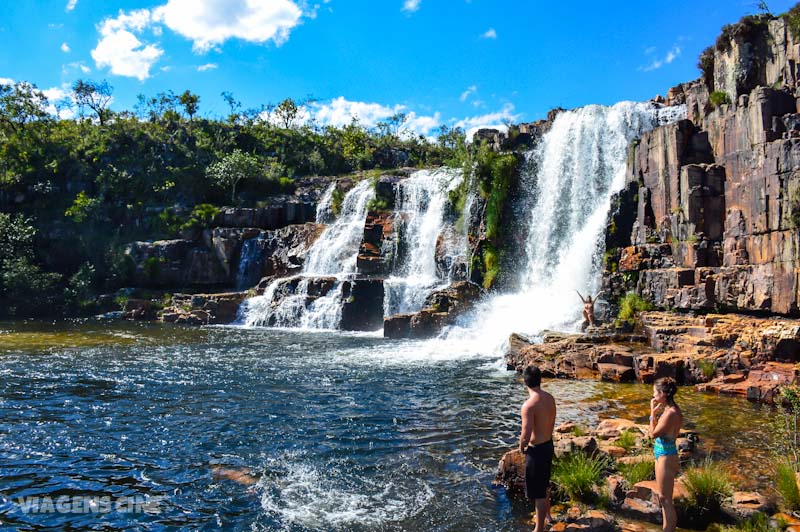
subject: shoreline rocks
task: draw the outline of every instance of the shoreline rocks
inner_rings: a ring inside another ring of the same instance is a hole
[[[780,387],[800,383],[800,348],[795,347],[800,339],[800,321],[784,318],[760,318],[730,314],[697,316],[654,311],[641,313],[638,317],[644,335],[594,334],[544,334],[540,344],[520,335],[511,335],[506,360],[509,369],[520,371],[528,364],[537,364],[547,378],[596,379],[612,382],[632,382],[649,383],[660,377],[673,377],[680,385],[697,385],[698,390],[744,397],[752,401],[773,403]]]

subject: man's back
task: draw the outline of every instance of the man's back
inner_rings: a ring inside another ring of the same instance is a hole
[[[531,430],[530,444],[535,445],[549,441],[552,437],[556,415],[556,406],[555,401],[552,395],[540,389],[531,392],[530,396],[523,406],[522,411],[523,419]]]

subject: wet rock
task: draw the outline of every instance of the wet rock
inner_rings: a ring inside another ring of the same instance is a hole
[[[149,320],[155,318],[155,308],[150,300],[132,298],[125,301],[122,310],[122,315],[123,319],[136,320]]]
[[[160,312],[158,316],[159,320],[168,323],[172,323],[192,325],[227,324],[236,320],[239,307],[247,296],[246,292],[230,292],[228,293],[204,294],[174,294],[169,305]]]
[[[394,226],[395,214],[391,211],[381,212],[369,211],[364,226],[364,231],[357,258],[357,266],[359,274],[390,275],[394,259],[394,251],[396,247]]]
[[[156,287],[179,287],[191,285],[222,285],[228,283],[230,279],[224,268],[213,252],[198,242],[186,240],[165,240],[152,242],[133,242],[126,247],[125,253],[130,259],[133,265],[133,281],[137,286]]]
[[[506,453],[501,459],[493,483],[498,486],[503,486],[511,492],[524,493],[525,489],[525,456],[517,448]]]
[[[730,500],[723,504],[722,510],[724,514],[734,521],[738,521],[750,518],[757,513],[772,514],[775,510],[775,506],[765,497],[755,492],[734,492]]]
[[[342,282],[342,314],[340,325],[341,330],[360,331],[374,331],[380,329],[383,324],[383,308],[384,292],[383,281],[379,279],[357,279]]]
[[[453,324],[459,316],[470,310],[483,294],[483,290],[479,286],[467,281],[458,281],[443,289],[435,291],[427,296],[422,310],[412,314],[402,314],[389,317],[384,320],[384,336],[388,338],[431,338],[439,334],[444,327]]]

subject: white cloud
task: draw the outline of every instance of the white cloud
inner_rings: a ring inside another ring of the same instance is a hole
[[[520,115],[514,113],[514,106],[510,103],[506,103],[501,110],[495,112],[477,116],[467,117],[456,121],[452,126],[463,128],[467,135],[467,139],[471,140],[473,135],[478,129],[485,128],[489,128],[498,129],[504,131],[507,129],[505,123],[509,121],[513,122],[518,120]]]
[[[214,63],[206,63],[208,64],[201,65],[197,67],[197,71],[199,72],[203,72],[211,70],[218,68],[218,65]]]
[[[377,103],[350,101],[341,96],[325,103],[315,102],[307,105],[307,112],[321,125],[330,125],[340,127],[350,124],[353,118],[357,118],[360,124],[367,127],[374,127],[378,122],[403,111],[404,105],[385,106]]]
[[[77,4],[78,0],[69,0],[66,6],[66,11],[69,12],[75,9],[75,8]]]
[[[497,38],[497,34],[494,28],[489,28],[487,31],[480,35],[481,38],[488,39],[495,39]]]
[[[416,12],[419,8],[421,0],[405,0],[403,6],[402,10],[411,13]]]
[[[471,86],[466,89],[460,96],[459,99],[461,102],[465,102],[470,95],[476,92],[477,88],[476,84]]]
[[[66,53],[70,52],[70,48],[68,44],[69,43],[63,42],[65,43],[62,43],[60,48],[62,52]]]
[[[284,43],[288,38],[290,31],[298,24],[303,13],[300,7],[291,0],[169,0],[166,4],[153,10],[153,19],[162,22],[173,31],[193,41],[193,49],[198,52],[205,52],[229,39],[234,38],[256,43],[264,43],[271,40],[277,45]]]
[[[91,54],[98,68],[110,67],[112,73],[117,75],[136,78],[142,81],[150,77],[150,69],[164,52],[156,45],[143,43],[132,33],[144,31],[153,21],[151,14],[148,10],[142,9],[126,13],[120,11],[118,18],[107,18],[100,25],[99,29],[101,37],[96,47]]]
[[[654,60],[648,65],[643,67],[639,67],[638,70],[646,72],[652,71],[660,68],[666,64],[672,63],[675,59],[681,55],[681,49],[678,45],[674,45],[667,53],[663,58]],[[647,53],[653,53],[645,51]]]
[[[62,119],[70,119],[76,116],[71,87],[66,83],[58,87],[54,87],[41,91],[47,97],[48,103],[46,108],[47,112]]]
[[[14,84],[14,80],[10,78],[8,78],[0,77],[0,85],[12,85]]]

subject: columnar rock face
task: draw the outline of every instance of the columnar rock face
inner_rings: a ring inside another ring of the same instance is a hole
[[[214,227],[237,228],[255,228],[267,230],[272,230],[293,224],[300,224],[314,221],[316,214],[316,204],[311,201],[306,201],[296,198],[279,198],[272,201],[270,205],[260,208],[224,208],[214,219],[213,223]]]
[[[300,225],[292,225],[273,231],[260,231],[244,245],[240,244],[240,249],[245,249],[238,260],[238,266],[236,270],[238,288],[243,289],[253,287],[258,283],[261,287],[276,278],[297,274],[301,270],[309,249],[326,228],[323,224],[307,223]]]
[[[396,234],[394,228],[395,213],[388,211],[369,211],[365,222],[363,238],[360,245],[357,260],[357,267],[360,274],[388,275],[391,273],[396,243]]]
[[[186,240],[165,240],[152,242],[135,242],[128,245],[126,254],[134,264],[133,279],[137,286],[162,287],[179,287],[191,285],[212,285],[225,284],[229,279],[224,267],[214,253],[197,242]]]
[[[345,281],[342,288],[342,312],[340,328],[344,330],[363,331],[374,331],[380,329],[382,323],[384,294],[383,281],[378,279],[356,279],[349,281]]]
[[[800,47],[788,30],[783,19],[757,22],[727,30],[713,52],[713,78],[681,85],[690,118],[646,133],[632,148],[628,171],[628,189],[618,196],[619,209],[637,212],[629,238],[610,235],[607,253],[605,284],[612,298],[632,289],[660,307],[688,310],[756,311],[800,315],[800,116],[795,95],[798,82],[797,62]],[[731,103],[713,106],[710,102],[708,87],[727,93]],[[619,230],[615,219],[608,232]],[[632,198],[629,190],[639,188]]]

